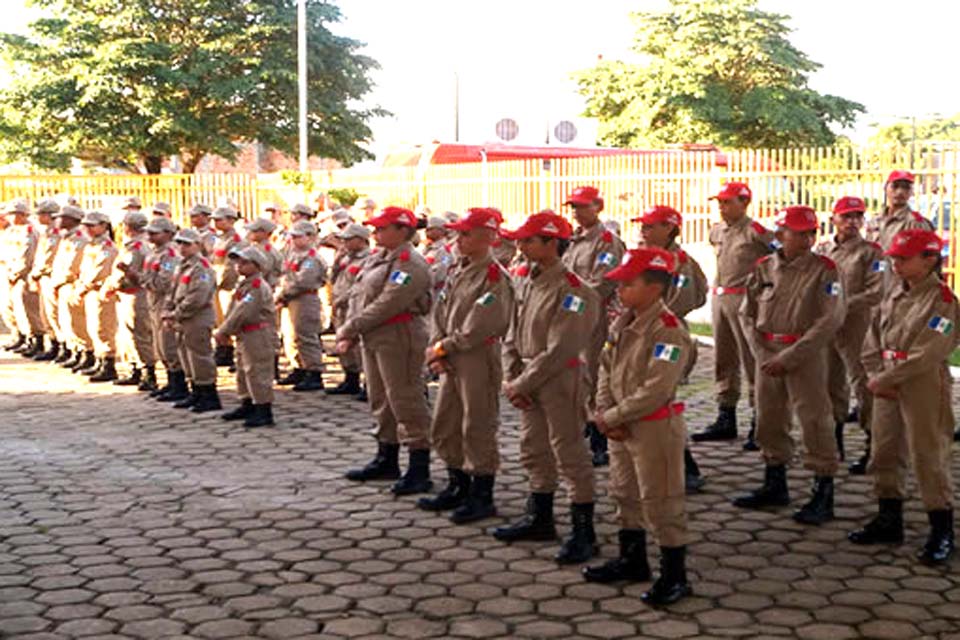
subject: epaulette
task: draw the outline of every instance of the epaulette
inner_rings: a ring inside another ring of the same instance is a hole
[[[142,244],[140,241],[136,241],[133,246],[133,247],[135,250],[139,250],[142,248]]]
[[[105,247],[111,247],[113,246],[113,242],[111,240],[107,239],[104,243]]]
[[[605,230],[601,235],[601,240],[605,243],[613,243],[613,234],[610,230]]]
[[[878,243],[877,242],[867,241],[867,244],[878,250],[882,252],[883,250],[882,246]]]
[[[258,278],[256,278],[252,281],[251,286],[256,289],[257,289],[261,287],[261,280]]]
[[[28,225],[26,230],[28,234],[32,234],[33,233],[33,229],[32,226]]]
[[[830,270],[836,270],[837,266],[835,262],[830,258],[826,256],[822,255],[818,255],[818,257],[825,266]]]
[[[569,271],[565,273],[565,276],[570,285],[575,288],[579,288],[581,285],[581,281],[577,275]]]
[[[78,230],[76,233],[76,237],[81,237],[83,236],[83,232]]]
[[[679,321],[677,317],[673,314],[669,312],[665,312],[660,315],[660,319],[666,327],[674,328],[679,326]]]
[[[911,214],[915,222],[930,222],[925,218],[919,213],[915,211],[911,211]]]
[[[399,254],[398,258],[401,262],[405,262],[410,260],[410,255],[409,251],[405,250]]]
[[[168,248],[167,252],[168,256],[173,257],[177,256],[173,248]]]
[[[356,265],[352,265],[348,267],[347,266],[347,271],[352,275],[356,275],[361,271],[360,266]]]
[[[435,264],[436,260],[434,256],[428,256],[424,259],[427,263],[427,264],[431,265]]]
[[[529,274],[529,267],[525,264],[521,264],[513,269],[513,275],[516,277],[527,277]]]
[[[761,235],[765,235],[769,233],[768,229],[758,222],[756,221],[752,221],[751,226],[755,233]]]
[[[185,275],[181,276],[181,283],[184,284],[189,284],[191,280],[191,279],[190,275]]]
[[[210,268],[210,263],[206,258],[202,257],[201,256],[200,261],[204,268]]]
[[[312,248],[308,251],[308,256],[313,257],[317,256],[316,255],[316,250]]]
[[[159,272],[160,268],[160,262],[158,261],[156,262],[151,263],[150,268],[152,271]]]
[[[764,263],[770,259],[771,255],[769,254],[756,259],[755,265],[759,265]]]
[[[224,257],[228,254],[227,253],[226,249],[221,248],[219,249],[214,250],[214,256],[220,258]]]
[[[236,242],[240,242],[241,240],[241,238],[239,234],[235,233],[233,236],[233,241]]]
[[[956,298],[955,294],[949,286],[943,282],[940,286],[942,299],[945,302],[953,302]]]
[[[452,243],[449,243],[444,245],[445,250],[449,253],[452,253],[452,247],[453,247]]]
[[[687,262],[689,258],[688,254],[681,249],[677,251],[676,257],[679,264],[684,264]]]
[[[495,261],[489,265],[487,273],[487,280],[494,283],[500,281],[501,277],[501,273],[499,265]]]

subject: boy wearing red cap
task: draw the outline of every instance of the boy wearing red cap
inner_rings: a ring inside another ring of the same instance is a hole
[[[792,459],[794,443],[789,432],[793,419],[800,423],[804,447],[803,465],[815,473],[812,499],[792,516],[799,523],[820,524],[833,518],[833,479],[838,465],[836,441],[833,432],[830,400],[826,383],[826,355],[829,344],[842,323],[844,315],[844,301],[836,265],[829,258],[811,253],[819,226],[815,210],[805,206],[790,206],[781,211],[777,219],[777,239],[783,246],[776,253],[759,260],[747,283],[747,291],[741,312],[757,359],[756,379],[757,425],[756,436],[766,467],[764,483],[759,489],[733,500],[736,506],[746,508],[789,505],[785,465]]]
[[[564,477],[571,500],[573,530],[555,557],[562,564],[585,562],[595,553],[593,468],[582,435],[587,393],[581,355],[586,348],[600,313],[600,302],[595,292],[560,262],[573,232],[569,223],[551,210],[532,215],[517,231],[505,234],[508,238],[518,240],[520,249],[531,267],[518,274],[516,307],[503,349],[504,391],[511,404],[521,410],[521,462],[529,474],[531,490],[527,514],[516,523],[496,529],[493,536],[502,541],[553,540],[556,536],[553,509],[554,494],[558,483],[558,473]]]
[[[905,497],[908,460],[912,462],[922,500],[927,511],[930,528],[928,539],[916,555],[921,562],[934,565],[946,564],[954,549],[954,537],[952,504],[954,492],[950,466],[953,422],[952,385],[947,358],[958,345],[957,325],[960,321],[960,307],[953,292],[939,277],[942,244],[935,232],[911,228],[897,233],[886,253],[892,260],[896,283],[886,293],[878,312],[873,316],[863,353],[864,363],[869,377],[868,388],[875,397],[871,425],[873,432],[871,471],[874,477],[874,489],[879,501],[879,513],[862,528],[849,534],[849,539],[856,544],[902,543],[904,535],[902,510]]]
[[[909,205],[913,192],[915,177],[913,173],[903,170],[894,170],[889,175],[885,184],[885,204],[883,212],[871,219],[867,225],[866,236],[868,240],[880,244],[885,251],[889,249],[894,236],[902,230],[911,229],[920,229],[933,231],[933,225],[920,214],[912,210]],[[895,280],[888,277],[886,281],[890,284],[895,284]]]
[[[398,479],[391,489],[396,496],[429,491],[433,485],[430,480],[428,435],[429,417],[423,382],[424,351],[429,340],[425,316],[431,309],[431,278],[429,268],[422,256],[414,250],[411,241],[416,233],[417,220],[412,211],[397,207],[385,207],[379,215],[364,222],[373,227],[379,249],[368,257],[355,285],[357,300],[356,310],[337,331],[337,345],[340,353],[346,353],[357,340],[361,343],[370,404],[377,421],[378,454],[365,467],[349,471],[345,476],[351,480]],[[409,466],[403,477],[399,477],[399,441],[409,448]]]
[[[445,224],[446,229],[457,232],[457,261],[448,274],[446,286],[439,294],[433,310],[433,333],[426,351],[426,360],[431,371],[441,376],[431,426],[431,444],[448,469],[449,484],[436,496],[420,499],[417,506],[430,511],[453,510],[451,520],[458,525],[496,515],[493,499],[494,478],[499,465],[497,434],[499,423],[499,392],[503,377],[500,358],[500,342],[507,332],[513,309],[513,291],[508,272],[492,256],[491,245],[499,236],[499,214],[488,209],[474,207],[459,221]]]
[[[872,311],[882,298],[883,274],[886,267],[886,260],[879,245],[864,240],[860,233],[864,222],[865,202],[859,197],[848,196],[838,199],[833,208],[833,223],[836,233],[832,238],[819,244],[815,252],[830,258],[837,266],[846,303],[846,316],[828,351],[828,388],[831,396],[835,426],[835,433],[840,459],[844,460],[843,430],[848,417],[851,386],[858,402],[857,419],[866,435],[867,441],[865,452],[859,460],[849,466],[850,473],[863,475],[869,458],[870,440],[869,418],[873,400],[866,387],[866,374],[861,361],[861,351]]]
[[[711,228],[709,240],[717,255],[717,270],[711,303],[715,361],[715,375],[719,413],[716,421],[691,437],[695,441],[734,440],[737,436],[737,423],[736,410],[741,390],[741,366],[747,381],[749,403],[752,408],[755,402],[754,383],[755,360],[751,345],[739,314],[746,290],[746,283],[757,260],[773,252],[775,238],[771,232],[747,216],[747,209],[752,197],[751,189],[743,182],[728,182],[713,199],[717,200],[723,221]],[[744,450],[757,450],[754,440],[756,419],[754,415]]]
[[[673,284],[675,260],[673,253],[660,248],[642,248],[629,251],[625,262],[606,276],[610,281],[619,283],[619,297],[626,310],[611,326],[611,339],[602,356],[595,422],[611,442],[610,494],[615,498],[621,524],[619,557],[599,566],[585,568],[583,573],[588,582],[647,581],[651,575],[646,555],[646,530],[650,530],[661,547],[661,574],[650,590],[640,596],[649,604],[670,604],[691,593],[685,570],[686,521],[683,453],[686,437],[682,403],[675,402],[676,391],[694,347],[686,328],[665,304],[664,297]]]

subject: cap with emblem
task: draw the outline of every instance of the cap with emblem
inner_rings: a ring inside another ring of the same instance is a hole
[[[267,255],[255,245],[247,244],[229,252],[230,257],[249,261],[257,265],[260,269],[264,268],[268,261]]]
[[[238,211],[232,207],[228,206],[222,206],[213,211],[212,218],[215,219],[228,219],[235,220],[240,217]]]
[[[201,215],[210,216],[213,212],[211,208],[207,204],[197,203],[191,207],[191,208],[188,212],[188,216]]]
[[[111,221],[108,215],[98,211],[92,211],[86,213],[81,221],[83,225],[109,224]]]
[[[157,216],[150,221],[145,230],[149,233],[160,233],[164,232],[171,233],[175,233],[177,229],[175,223],[169,218],[162,216]]]
[[[905,170],[893,170],[889,175],[886,182],[888,184],[896,182],[908,182],[912,184],[915,182],[915,177],[913,173]]]
[[[386,227],[392,224],[417,228],[417,219],[413,212],[404,208],[391,206],[383,209],[380,214],[364,222],[366,224],[378,228]]]
[[[465,216],[459,220],[445,224],[446,228],[457,231],[463,231],[484,228],[497,231],[502,218],[498,211],[487,208],[472,208],[467,211]]]
[[[55,214],[60,210],[60,206],[56,200],[50,199],[49,198],[40,201],[36,204],[34,214]]]
[[[311,236],[317,234],[317,228],[312,222],[305,220],[300,220],[293,224],[289,231],[289,236]]]
[[[710,198],[718,200],[731,200],[737,198],[745,198],[748,203],[752,198],[752,192],[746,183],[733,181],[724,184],[718,193]]]
[[[174,241],[180,243],[190,243],[195,244],[201,242],[201,238],[200,233],[193,229],[185,228],[179,230],[174,237]]]
[[[637,277],[648,271],[659,271],[673,274],[675,269],[675,258],[671,252],[658,247],[646,247],[628,250],[620,266],[613,269],[605,275],[606,279],[617,281],[627,281]]]
[[[845,215],[851,213],[864,213],[866,210],[866,206],[865,201],[861,198],[853,196],[846,196],[838,199],[834,205],[832,212],[837,215]]]
[[[129,196],[124,199],[121,209],[142,209],[142,204],[140,198],[136,196]]]
[[[939,254],[942,248],[942,242],[940,238],[935,232],[923,229],[907,229],[895,234],[890,247],[884,255],[907,258],[927,252]]]
[[[79,207],[71,205],[66,205],[58,213],[53,216],[56,217],[67,217],[79,221],[83,220],[85,214]]]
[[[778,228],[785,228],[797,232],[817,231],[819,223],[815,210],[810,207],[802,205],[796,205],[784,208],[779,211],[775,221]]]
[[[313,209],[307,205],[302,203],[298,203],[293,205],[290,209],[290,213],[293,214],[302,216],[312,218],[316,215]]]
[[[171,215],[171,207],[169,203],[159,201],[154,203],[151,209],[153,213],[157,213],[165,215]]]
[[[139,229],[148,225],[148,219],[146,215],[138,211],[130,211],[124,215],[123,224]]]
[[[251,232],[261,232],[272,233],[276,228],[276,224],[268,219],[260,217],[246,224],[245,227],[246,231]]]
[[[504,237],[516,240],[538,236],[553,237],[563,239],[569,239],[573,231],[571,225],[561,216],[550,210],[545,210],[530,216],[518,229],[511,231],[505,230],[501,232]]]
[[[358,238],[369,239],[370,234],[370,230],[366,227],[360,224],[354,223],[350,223],[344,228],[336,233],[336,237],[346,240],[352,238]]]
[[[442,217],[438,216],[431,216],[427,218],[426,229],[444,229],[446,224],[446,219]]]
[[[658,205],[647,209],[641,216],[630,220],[633,222],[640,222],[645,225],[660,223],[665,223],[680,227],[682,223],[682,217],[680,213],[672,207],[662,205]]]
[[[3,212],[6,214],[30,214],[30,209],[26,199],[16,199],[5,204]]]
[[[591,186],[582,186],[574,189],[572,193],[569,195],[564,204],[571,205],[589,205],[601,200],[598,189]]]
[[[330,218],[334,223],[334,224],[338,225],[352,222],[353,219],[348,210],[342,208],[338,208],[331,213]]]

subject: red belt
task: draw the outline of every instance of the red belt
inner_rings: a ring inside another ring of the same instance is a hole
[[[685,404],[682,402],[677,402],[665,405],[659,409],[641,418],[640,421],[653,421],[666,419],[674,415],[681,415],[685,410]]]
[[[716,286],[712,288],[713,294],[719,296],[725,295],[742,294],[746,294],[746,287],[730,287]]]
[[[139,292],[141,288],[137,287],[132,287],[130,288],[120,289],[119,291],[120,293],[129,294],[135,294]]]
[[[908,352],[904,351],[890,350],[883,350],[881,355],[883,360],[892,361],[906,360],[908,356]]]
[[[573,369],[581,366],[582,362],[579,357],[575,357],[570,359],[565,363],[567,368]]]
[[[245,333],[259,330],[264,329],[270,326],[268,322],[259,322],[261,323],[250,324],[241,326],[241,332]]]
[[[384,326],[391,325],[407,323],[413,320],[414,317],[412,313],[407,312],[396,315],[390,318],[383,323]]]
[[[319,290],[315,289],[311,289],[313,290],[308,290],[301,293],[296,296],[299,297],[307,295],[317,295]]]
[[[761,334],[764,340],[775,343],[784,344],[793,344],[800,340],[803,334],[778,334],[765,332]]]

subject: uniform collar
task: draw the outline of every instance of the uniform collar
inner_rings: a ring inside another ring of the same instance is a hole
[[[546,284],[561,277],[566,270],[561,260],[558,260],[555,264],[550,267],[544,269],[537,264],[532,268],[530,277],[534,284]]]
[[[744,217],[732,223],[728,223],[725,221],[721,221],[725,229],[737,229],[745,227],[749,225],[752,221],[749,215],[745,215]]]
[[[836,235],[833,236],[832,240],[835,247],[847,250],[851,250],[857,248],[866,241],[862,235],[858,234],[853,237],[845,241],[840,241]]]
[[[775,254],[776,267],[779,269],[791,269],[806,270],[809,266],[817,257],[811,251],[805,254],[788,261],[781,250],[777,250]]]
[[[602,223],[598,219],[598,222],[588,229],[582,227],[578,227],[572,239],[574,241],[579,241],[592,240],[599,236],[602,233],[603,227]]]
[[[385,260],[390,261],[397,259],[402,254],[406,252],[409,256],[414,250],[412,244],[408,242],[405,242],[389,252],[385,253],[384,258]]]
[[[912,210],[908,204],[896,210],[891,210],[890,208],[886,208],[881,216],[881,220],[885,222],[889,221],[906,219],[912,212]]]
[[[629,322],[625,325],[624,330],[634,333],[643,334],[647,333],[646,329],[652,321],[664,313],[669,311],[661,299],[636,316],[631,309],[630,313],[632,317]]]
[[[931,288],[941,288],[942,282],[935,272],[931,272],[925,279],[912,288],[908,288],[905,281],[901,280],[899,285],[900,289],[898,296],[915,297],[919,296]]]

